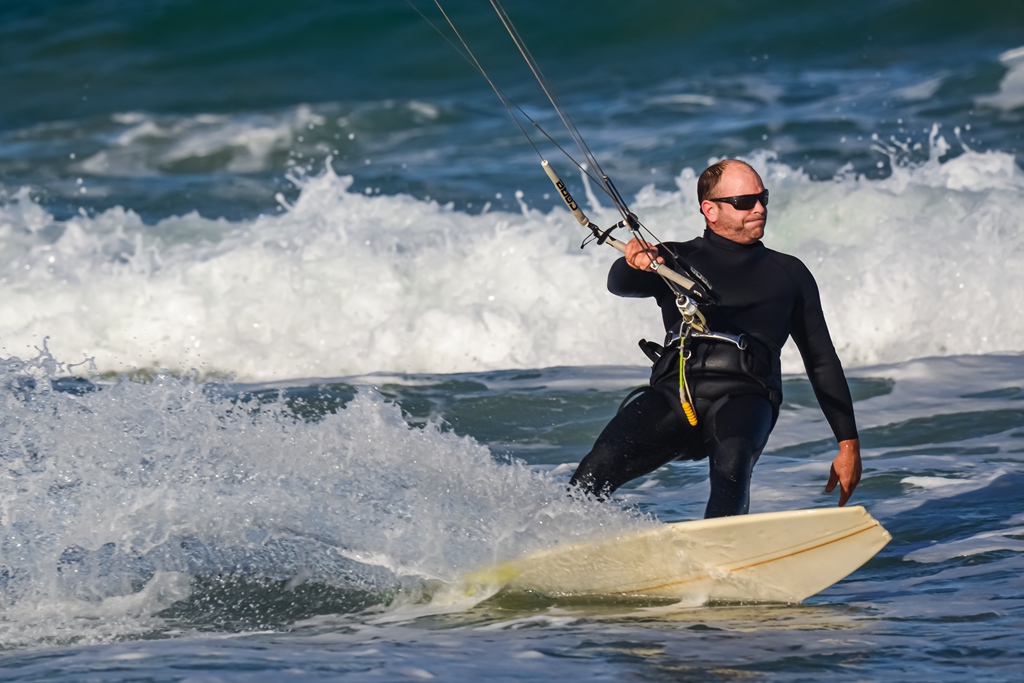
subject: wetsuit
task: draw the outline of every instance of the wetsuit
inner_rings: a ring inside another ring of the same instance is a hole
[[[751,473],[775,424],[782,398],[780,352],[787,338],[793,338],[801,354],[815,395],[838,441],[857,438],[852,401],[843,370],[828,333],[814,277],[797,258],[768,249],[759,241],[750,245],[737,244],[706,229],[703,236],[684,243],[666,243],[657,247],[668,265],[676,254],[704,276],[718,292],[719,304],[701,306],[711,331],[745,336],[746,351],[728,342],[688,338],[685,343],[687,381],[693,395],[699,425],[691,428],[679,407],[678,342],[670,342],[680,331],[681,316],[672,292],[657,273],[632,269],[623,258],[613,264],[607,281],[610,292],[624,297],[654,297],[660,307],[667,334],[665,348],[651,344],[660,355],[653,368],[650,389],[622,408],[606,427],[573,476],[571,484],[599,496],[606,496],[626,482],[648,473],[675,459],[709,459],[711,490],[705,518],[747,513]]]

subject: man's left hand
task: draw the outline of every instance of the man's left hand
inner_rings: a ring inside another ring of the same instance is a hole
[[[825,493],[831,493],[838,483],[841,488],[839,503],[840,507],[844,506],[859,483],[862,475],[862,468],[859,439],[850,439],[839,442],[840,452],[833,461],[828,482],[825,489]]]

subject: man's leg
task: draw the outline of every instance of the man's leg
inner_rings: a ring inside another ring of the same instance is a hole
[[[644,392],[620,411],[603,430],[590,453],[583,459],[570,481],[570,486],[577,486],[584,491],[603,498],[608,496],[624,483],[653,471],[670,461],[681,456],[694,459],[705,456],[699,429],[691,427],[659,392],[651,390]]]
[[[765,398],[757,394],[742,394],[719,399],[707,412],[704,423],[704,439],[709,459],[711,491],[705,514],[707,518],[746,514],[749,508],[749,488],[753,468],[767,442],[768,438],[777,418],[777,409]]]

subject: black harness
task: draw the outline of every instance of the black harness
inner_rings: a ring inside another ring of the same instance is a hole
[[[739,335],[740,344],[721,339],[694,337],[675,338],[664,345],[644,339],[639,342],[640,348],[652,362],[651,376],[648,385],[639,387],[628,394],[620,406],[619,411],[640,393],[653,390],[661,394],[682,414],[679,398],[679,355],[682,341],[687,376],[700,396],[702,385],[731,386],[743,393],[756,393],[764,396],[777,408],[782,403],[781,366],[779,354],[754,335]]]

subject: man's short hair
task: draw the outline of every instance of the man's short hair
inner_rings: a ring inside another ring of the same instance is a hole
[[[749,165],[742,161],[734,159],[723,159],[711,165],[701,173],[698,179],[697,188],[698,202],[701,203],[706,199],[715,196],[711,193],[715,191],[727,167],[734,163],[743,165],[754,170]]]

